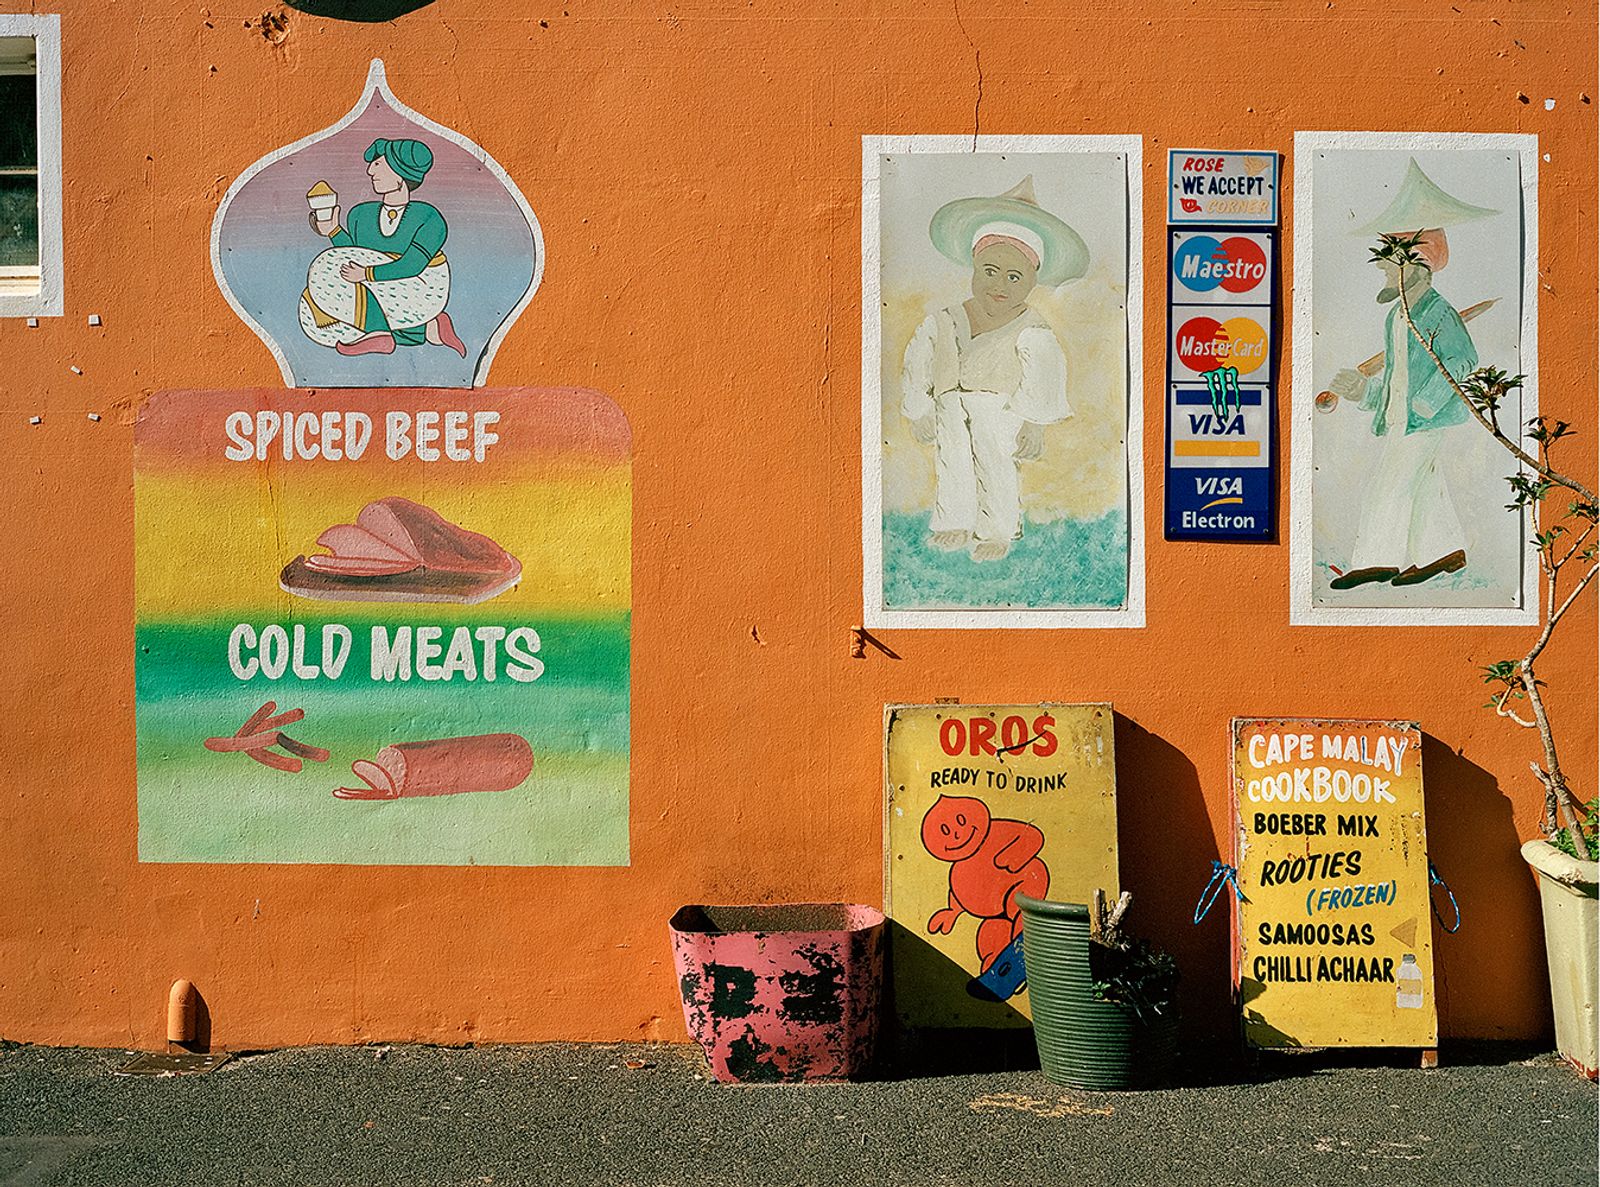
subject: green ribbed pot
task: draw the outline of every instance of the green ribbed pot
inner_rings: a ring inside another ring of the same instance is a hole
[[[1174,1013],[1145,1024],[1126,1005],[1094,999],[1089,959],[1089,909],[1086,905],[1039,900],[1020,894],[1016,897],[1023,914],[1023,953],[1036,1042],[1044,1075],[1055,1083],[1082,1089],[1109,1090],[1134,1088],[1161,1082],[1171,1069],[1176,1050],[1177,1020]]]

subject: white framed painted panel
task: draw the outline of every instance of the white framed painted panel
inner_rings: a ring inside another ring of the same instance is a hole
[[[0,260],[0,317],[61,316],[64,310],[61,118],[61,50],[59,15],[0,14],[0,72],[10,76],[33,75],[33,162],[0,160],[0,182],[11,182],[9,199],[33,206],[37,221],[36,255]]]
[[[483,387],[498,348],[542,281],[545,253],[541,227],[526,198],[503,167],[471,139],[424,116],[394,97],[381,59],[374,58],[356,104],[330,126],[274,149],[245,169],[224,194],[213,220],[210,247],[214,278],[231,307],[270,350],[288,387]],[[379,210],[402,212],[380,220]]]
[[[1483,365],[1526,376],[1522,389],[1503,402],[1498,422],[1518,438],[1537,411],[1537,138],[1531,134],[1299,132],[1296,136],[1291,490],[1291,623],[1297,625],[1382,626],[1534,625],[1538,623],[1537,562],[1525,516],[1506,510],[1517,462],[1476,422],[1405,327],[1394,273],[1372,263],[1370,250],[1384,233],[1422,232],[1421,251],[1428,265],[1407,268],[1404,287],[1414,317],[1456,379]]]
[[[863,136],[862,240],[863,334],[862,408],[864,623],[877,628],[1094,628],[1144,626],[1141,313],[1142,309],[1141,138],[1133,135],[987,136]]]

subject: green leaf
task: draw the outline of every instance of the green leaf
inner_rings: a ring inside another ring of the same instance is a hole
[[[1579,830],[1585,842],[1587,860],[1595,860],[1600,857],[1600,797],[1590,799],[1579,823]],[[1569,856],[1577,857],[1570,836],[1565,829],[1561,829],[1550,839],[1553,845]]]
[[[1399,234],[1384,234],[1380,236],[1378,245],[1369,249],[1372,262],[1386,261],[1401,265],[1419,265],[1425,262],[1422,256],[1416,249],[1423,239],[1420,231],[1409,235]]]
[[[1513,689],[1514,695],[1523,695],[1517,690],[1520,685],[1520,668],[1519,661],[1508,659],[1493,662],[1479,668],[1482,675],[1482,682],[1491,684],[1498,683]]]

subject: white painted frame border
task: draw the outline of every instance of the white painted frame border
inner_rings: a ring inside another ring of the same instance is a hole
[[[1145,379],[1143,367],[1143,196],[1142,137],[1138,135],[934,135],[866,135],[862,137],[862,467],[863,625],[873,629],[999,629],[1142,628],[1145,624],[1144,468],[1143,421]],[[1125,451],[1127,486],[1128,561],[1125,605],[1115,609],[988,609],[888,610],[883,606],[881,391],[880,155],[928,153],[1124,153],[1128,228],[1126,320],[1128,376]]]
[[[61,39],[59,15],[0,14],[0,37],[30,37],[35,40],[40,276],[40,287],[37,293],[22,295],[0,295],[0,317],[63,316],[64,310],[62,113],[61,98]]]
[[[480,146],[465,136],[425,116],[399,101],[388,87],[383,59],[373,58],[362,91],[352,108],[337,122],[278,149],[255,161],[228,188],[213,219],[210,241],[210,256],[215,280],[232,309],[266,345],[277,362],[286,388],[300,387],[281,347],[244,307],[230,287],[220,263],[220,236],[225,214],[236,194],[258,173],[283,158],[342,131],[367,110],[375,94],[380,96],[392,109],[436,135],[459,146],[484,165],[504,185],[518,205],[531,230],[535,259],[528,289],[490,337],[478,359],[471,387],[485,387],[493,358],[506,335],[530,303],[541,283],[545,264],[545,247],[540,224],[525,196],[504,168]]]
[[[1538,254],[1538,139],[1536,134],[1488,133],[1297,131],[1294,138],[1294,284],[1291,350],[1293,359],[1290,500],[1290,625],[1299,626],[1417,627],[1422,626],[1537,626],[1541,620],[1538,549],[1529,539],[1524,549],[1520,607],[1319,607],[1313,602],[1312,508],[1314,383],[1311,367],[1313,334],[1312,203],[1315,152],[1320,149],[1383,149],[1405,151],[1476,150],[1517,152],[1520,160],[1522,208],[1522,283],[1519,343],[1524,380],[1521,418],[1524,423],[1538,415],[1538,343],[1537,324]],[[1538,445],[1524,434],[1520,443],[1532,454]],[[1524,537],[1532,536],[1524,514]]]

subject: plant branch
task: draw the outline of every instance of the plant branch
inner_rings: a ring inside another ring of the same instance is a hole
[[[1536,722],[1525,719],[1509,708],[1507,702],[1515,688],[1508,684],[1497,696],[1494,702],[1497,715],[1508,718],[1526,728],[1537,728]]]
[[[1567,784],[1535,666],[1561,620],[1600,573],[1600,563],[1592,564],[1558,606],[1560,569],[1575,557],[1591,560],[1595,552],[1583,548],[1596,526],[1596,495],[1581,482],[1554,469],[1550,461],[1550,445],[1568,432],[1568,423],[1537,417],[1527,421],[1527,434],[1537,442],[1537,458],[1499,428],[1498,415],[1499,399],[1521,382],[1521,376],[1510,377],[1494,368],[1483,368],[1464,378],[1471,391],[1450,371],[1435,349],[1436,332],[1425,335],[1414,319],[1406,289],[1406,267],[1426,265],[1416,249],[1422,234],[1410,236],[1385,235],[1373,253],[1374,260],[1396,264],[1399,308],[1408,329],[1452,391],[1482,428],[1541,481],[1532,481],[1519,473],[1508,477],[1514,493],[1513,511],[1530,507],[1541,570],[1545,571],[1545,623],[1534,644],[1520,661],[1495,663],[1486,669],[1486,680],[1504,684],[1491,702],[1498,715],[1539,732],[1545,763],[1529,765],[1545,790],[1544,833],[1552,837],[1564,831],[1578,856],[1587,855],[1588,846],[1578,821],[1578,801]],[[1538,507],[1551,486],[1563,486],[1580,497],[1568,511],[1588,524],[1558,560],[1555,542],[1567,529],[1560,523],[1541,533],[1538,526]],[[1531,710],[1531,722],[1509,707],[1512,696],[1526,696]]]
[[[1549,482],[1566,487],[1591,502],[1596,501],[1596,495],[1579,481],[1552,469],[1545,463],[1527,452],[1515,441],[1506,435],[1495,420],[1486,415],[1467,394],[1456,377],[1452,375],[1435,350],[1432,340],[1424,335],[1414,321],[1405,288],[1405,274],[1406,262],[1401,262],[1398,283],[1400,309],[1409,331],[1422,347],[1455,394],[1479,424],[1516,458]]]
[[[1518,677],[1529,702],[1545,755],[1545,766],[1542,771],[1534,764],[1546,789],[1545,831],[1549,834],[1565,829],[1579,855],[1588,852],[1578,822],[1577,803],[1562,771],[1554,735],[1533,665],[1548,644],[1556,626],[1600,570],[1598,563],[1584,574],[1559,607],[1555,605],[1557,573],[1552,572],[1548,581],[1549,611],[1545,625],[1533,646],[1518,664]]]
[[[1600,564],[1593,566],[1585,573],[1560,607],[1551,614],[1551,622],[1558,621],[1570,608],[1589,583],[1593,581],[1600,572]],[[1547,643],[1550,630],[1548,624],[1540,643],[1540,650]]]
[[[1559,562],[1555,562],[1555,567],[1558,569],[1572,559],[1582,545],[1595,530],[1595,526],[1591,524],[1575,539],[1572,545]]]

